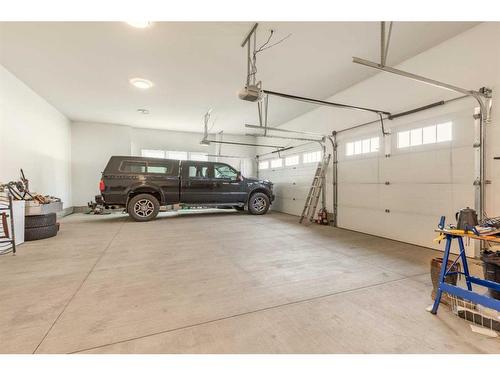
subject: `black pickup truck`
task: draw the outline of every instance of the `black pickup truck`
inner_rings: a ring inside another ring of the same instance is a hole
[[[126,156],[112,156],[103,172],[99,187],[101,195],[96,196],[96,203],[113,208],[124,207],[131,217],[137,221],[149,221],[156,217],[161,206],[180,204],[190,206],[217,207],[233,207],[238,210],[244,210],[245,205],[251,214],[260,215],[266,213],[274,199],[272,182],[244,177],[228,164],[216,162],[192,161],[181,161],[177,160]]]

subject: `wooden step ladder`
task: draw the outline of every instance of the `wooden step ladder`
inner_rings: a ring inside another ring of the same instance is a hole
[[[319,162],[308,194],[305,203],[302,213],[300,217],[299,223],[303,223],[304,218],[308,218],[309,223],[314,221],[314,217],[319,200],[322,192],[324,179],[325,179],[327,168],[332,154],[328,154],[323,157],[323,159]]]

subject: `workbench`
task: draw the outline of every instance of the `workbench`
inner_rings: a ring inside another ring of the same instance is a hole
[[[472,285],[474,284],[500,291],[500,283],[495,282],[478,278],[470,275],[463,239],[466,238],[474,240],[481,240],[500,244],[500,237],[489,235],[474,234],[473,232],[466,231],[462,231],[440,228],[435,231],[442,235],[446,241],[442,265],[439,280],[439,284],[434,303],[431,312],[432,314],[436,314],[440,303],[441,297],[443,292],[456,296],[495,310],[500,312],[500,301],[489,296],[477,293],[472,290]],[[462,274],[465,278],[467,289],[452,285],[445,282],[446,276],[456,274]],[[454,240],[458,241],[459,249],[459,253],[453,262],[448,268],[448,261],[450,257],[451,245]],[[451,271],[460,258],[462,262],[463,272]]]

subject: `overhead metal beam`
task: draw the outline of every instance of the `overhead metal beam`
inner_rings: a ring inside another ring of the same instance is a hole
[[[261,90],[266,94],[281,97],[288,99],[300,101],[315,104],[334,107],[354,110],[365,111],[379,114],[380,113],[387,115],[390,115],[390,112],[385,111],[377,109],[370,108],[351,105],[340,103],[332,102],[310,98],[304,97],[283,93],[267,90]]]
[[[297,137],[288,137],[272,135],[267,134],[267,135],[260,134],[254,133],[248,133],[244,135],[256,137],[271,138],[281,139],[292,140],[306,141],[315,142],[324,142],[324,138],[320,139],[316,139]]]
[[[382,22],[381,23],[380,44],[380,51],[381,57],[380,55],[381,66],[385,66],[387,58],[390,41],[392,30],[393,23],[392,20],[389,24],[389,30],[387,36],[386,35],[386,22],[384,21]]]
[[[385,51],[385,22],[382,21],[381,24],[380,43],[380,60],[382,65],[386,64],[385,63],[384,61]]]
[[[223,141],[222,141],[204,139],[199,143],[206,144],[214,143],[223,144],[228,144],[246,146],[266,147],[282,149],[285,146],[269,145],[265,145],[250,143],[239,142]]]
[[[440,105],[444,105],[451,102],[471,97],[468,95],[464,95],[458,97],[433,103],[428,105],[409,110],[402,112],[395,113],[390,116],[384,117],[384,120],[392,120],[401,117],[416,113],[422,111],[433,108]],[[380,120],[375,120],[366,122],[346,128],[339,130],[335,131],[337,134],[365,126],[371,125],[380,122]]]
[[[279,150],[271,151],[271,154],[278,153],[293,149],[295,147],[290,146]]]
[[[307,135],[322,137],[326,136],[325,135],[317,133],[301,131],[292,130],[288,129],[284,129],[273,127],[266,126],[266,127],[256,125],[246,124],[245,123],[245,127],[256,129],[264,130],[264,131],[268,130],[275,131],[290,133],[300,134]]]
[[[308,142],[302,143],[297,145],[286,147],[282,149],[274,151],[268,152],[261,154],[255,156],[260,157],[273,154],[274,154],[277,152],[282,152],[289,151],[289,150],[305,146],[311,144],[315,144],[319,142],[314,141],[310,141]]]
[[[383,65],[367,60],[356,57],[353,57],[353,62],[362,65],[377,69],[383,71],[402,76],[421,82],[437,87],[443,88],[448,90],[453,91],[467,95],[474,96],[480,93],[473,90],[469,90],[456,86],[431,79],[418,75]]]
[[[247,43],[249,39],[252,35],[258,26],[258,23],[254,23],[254,24],[243,40],[241,44],[241,47],[244,47],[246,43]]]
[[[416,113],[422,111],[434,108],[435,107],[440,106],[445,104],[445,103],[444,99],[440,101],[436,102],[423,106],[395,114],[388,116],[388,119],[391,120],[401,117]]]
[[[227,155],[213,154],[207,154],[208,157],[226,158],[243,159],[248,159],[248,157],[240,156]]]

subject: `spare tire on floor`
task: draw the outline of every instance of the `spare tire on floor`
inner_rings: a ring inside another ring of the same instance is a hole
[[[58,230],[58,226],[56,224],[52,225],[44,226],[32,228],[25,227],[25,241],[31,241],[43,239],[52,237],[57,235]]]
[[[51,214],[25,216],[25,228],[35,228],[48,226],[55,225],[56,223],[56,213],[49,213]]]

